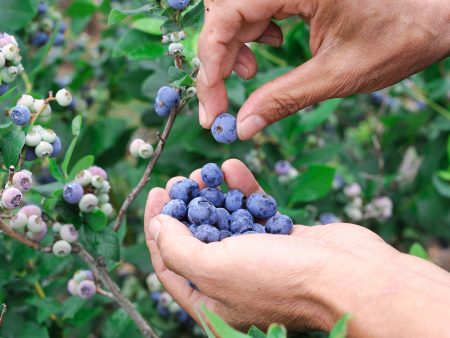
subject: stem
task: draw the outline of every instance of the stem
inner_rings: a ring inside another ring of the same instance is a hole
[[[100,257],[96,260],[83,246],[77,243],[75,244],[78,249],[78,255],[86,262],[93,272],[99,276],[103,284],[107,286],[113,297],[117,302],[132,319],[138,327],[144,337],[159,338],[159,337],[135,308],[129,300],[125,298],[116,284],[111,278],[106,268],[106,264],[104,258]]]
[[[4,302],[2,305],[2,310],[0,314],[0,327],[2,323],[7,310],[7,306]]]
[[[52,91],[50,91],[48,96],[45,100],[44,103],[41,108],[37,111],[30,124],[32,127],[37,120],[40,114],[46,109],[50,102],[55,100],[55,98]]]
[[[22,234],[10,228],[10,226],[4,222],[4,220],[0,218],[0,230],[1,230],[10,237],[16,240],[33,249],[48,253],[52,251],[51,247],[43,247],[38,243],[33,241]]]
[[[188,101],[185,101],[176,108],[172,110],[159,141],[156,149],[142,177],[135,188],[134,188],[126,198],[122,206],[121,207],[113,226],[113,231],[118,231],[127,212],[130,206],[144,188],[149,180],[152,173],[153,169],[157,162],[165,146],[168,137],[173,126],[175,120],[178,113],[185,105]]]

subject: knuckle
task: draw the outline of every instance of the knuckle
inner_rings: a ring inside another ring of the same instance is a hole
[[[302,103],[297,99],[288,93],[283,93],[285,94],[271,95],[270,99],[273,103],[273,118],[277,119],[277,120],[287,116],[296,112],[303,108]]]

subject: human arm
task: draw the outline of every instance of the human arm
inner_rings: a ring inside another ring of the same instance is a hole
[[[334,1],[330,0],[291,0],[275,1],[205,0],[206,9],[205,22],[199,42],[199,55],[202,65],[198,79],[199,114],[201,126],[209,128],[218,114],[228,110],[228,98],[224,81],[233,70],[244,79],[252,78],[257,72],[256,58],[245,42],[260,41],[276,46],[282,45],[282,31],[272,22],[272,18],[283,19],[292,16],[301,16],[310,26],[310,46],[313,58],[286,74],[265,84],[252,93],[240,109],[237,117],[239,138],[248,139],[268,125],[307,106],[330,98],[347,96],[356,93],[375,91],[393,84],[450,55],[450,2],[445,0],[408,0],[404,1],[374,0],[355,1],[351,0]]]

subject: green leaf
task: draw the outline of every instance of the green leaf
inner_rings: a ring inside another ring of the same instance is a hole
[[[450,136],[448,137],[447,146],[447,152],[448,160],[450,163]]]
[[[162,35],[160,28],[160,26],[164,23],[165,19],[158,17],[146,17],[144,18],[140,18],[134,21],[131,25],[131,27],[142,32],[154,35]]]
[[[76,176],[78,173],[92,166],[95,159],[91,154],[80,159],[73,167],[70,172],[68,179],[68,181],[72,181]]]
[[[63,319],[68,319],[73,318],[76,313],[81,309],[82,309],[86,302],[86,300],[84,300],[79,297],[72,296],[72,297],[67,298],[62,305],[62,311]]]
[[[126,334],[125,330],[126,330],[128,325],[131,323],[131,319],[127,313],[123,309],[119,309],[107,318],[103,332],[104,337],[124,337]]]
[[[450,181],[450,169],[446,171],[439,171],[438,174],[440,178],[446,181]]]
[[[72,135],[74,136],[78,136],[80,132],[82,124],[82,117],[81,115],[77,115],[72,121],[71,125]]]
[[[65,176],[68,176],[68,167],[76,145],[82,124],[82,116],[78,114],[72,121],[71,127],[72,131],[73,138],[66,152],[64,160],[61,167]]]
[[[132,60],[149,60],[157,58],[165,54],[165,47],[160,43],[159,38],[157,41],[149,35],[140,31],[136,30],[131,30],[121,37],[115,46],[113,50],[113,57],[118,57],[125,56]]]
[[[188,8],[188,9],[184,11],[182,16],[181,19],[181,24],[183,28],[185,28],[193,26],[199,26],[203,23],[204,19],[204,6],[203,1],[199,1],[198,3],[193,6],[189,7]]]
[[[120,249],[118,235],[111,228],[107,228],[102,231],[98,232],[93,231],[88,227],[82,227],[80,234],[83,244],[86,244],[88,250],[95,252],[98,256],[102,256],[106,258],[117,262],[120,258]]]
[[[126,10],[114,8],[111,11],[108,16],[108,25],[113,25],[118,23],[122,21],[126,18],[134,15],[148,12],[152,11],[155,7],[154,5],[148,4],[150,5],[145,5],[137,9],[130,10]]]
[[[345,338],[347,334],[347,326],[348,322],[351,318],[351,314],[350,313],[346,313],[336,323],[332,329],[329,335],[329,338]]]
[[[173,66],[170,66],[168,70],[168,74],[171,79],[171,81],[174,81],[179,80],[185,76],[186,74],[185,72]]]
[[[440,195],[441,195],[447,198],[450,198],[450,183],[447,182],[443,180],[436,174],[434,174],[432,179],[433,185]]]
[[[272,324],[269,328],[267,334],[267,338],[286,338],[287,336],[287,332],[284,326],[282,326],[278,324]]]
[[[3,136],[1,140],[1,144],[3,155],[3,159],[5,167],[8,168],[12,165],[16,166],[18,162],[21,151],[25,143],[25,133],[21,130],[14,130]]]
[[[48,298],[40,299],[37,296],[27,300],[26,303],[35,306],[37,309],[37,319],[38,323],[42,323],[43,322],[53,314],[57,313],[59,310],[60,306],[56,299]]]
[[[84,213],[83,215],[83,219],[86,224],[94,231],[98,232],[103,230],[106,228],[108,220],[106,215],[99,209],[97,209],[89,213]]]
[[[23,328],[19,335],[18,334],[18,338],[49,338],[49,336],[48,332],[46,328],[37,324],[33,322],[30,321],[25,323]]]
[[[65,180],[64,174],[62,172],[59,166],[53,158],[50,158],[49,161],[49,170],[51,175],[59,182],[64,182]]]
[[[248,336],[234,329],[230,326],[224,321],[216,314],[204,306],[202,306],[202,310],[211,325],[217,333],[221,338],[248,338]]]
[[[76,0],[72,2],[67,10],[66,15],[68,15],[74,17],[84,17],[93,15],[96,11],[97,10],[97,6],[90,0]]]
[[[15,125],[10,121],[3,124],[0,124],[0,136],[3,136],[9,133],[13,130],[15,129]]]
[[[298,134],[304,133],[312,130],[320,125],[326,121],[337,108],[343,99],[332,99],[322,103],[315,109],[311,112],[305,113],[296,131],[297,135]]]
[[[409,254],[414,256],[422,258],[426,260],[429,260],[429,256],[426,250],[420,243],[416,242],[412,244],[409,250]]]
[[[291,198],[291,203],[302,202],[311,202],[323,197],[331,190],[333,180],[335,173],[335,168],[321,165],[315,165],[309,167],[297,180],[294,186],[294,192]]]
[[[3,0],[1,1],[0,22],[0,32],[6,32],[10,33],[25,27],[30,23],[36,13],[36,9],[34,5],[32,0]]]
[[[267,338],[266,334],[258,328],[256,326],[252,325],[247,334],[253,338]]]
[[[18,86],[13,86],[15,87],[10,88],[7,92],[0,96],[0,102],[6,101],[9,98],[15,94],[17,87]]]

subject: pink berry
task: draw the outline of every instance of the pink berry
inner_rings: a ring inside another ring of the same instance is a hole
[[[84,299],[88,299],[94,296],[96,292],[96,287],[94,282],[90,280],[85,280],[80,283],[79,284],[77,288],[77,293],[80,298]]]
[[[35,241],[39,241],[43,240],[43,239],[47,233],[48,230],[47,227],[46,227],[41,230],[41,231],[36,233],[34,232],[29,231],[27,232],[27,236],[31,239]]]
[[[78,283],[77,283],[73,278],[69,280],[67,284],[67,289],[68,291],[71,295],[76,296],[77,294]]]
[[[93,166],[88,169],[91,173],[92,175],[96,175],[100,176],[105,180],[109,179],[108,178],[108,175],[106,171],[103,169],[97,166]]]
[[[19,210],[20,213],[24,213],[27,217],[29,217],[33,215],[40,216],[42,216],[42,212],[40,208],[38,206],[34,205],[26,205]]]
[[[8,188],[3,191],[1,198],[1,202],[4,208],[10,210],[19,207],[22,201],[22,195],[21,191],[16,188]]]
[[[19,230],[24,228],[26,226],[28,219],[28,218],[24,213],[20,212],[19,212],[11,218],[10,225],[13,229]]]
[[[42,219],[40,216],[33,215],[28,218],[27,226],[28,230],[34,233],[39,233],[45,229],[47,229],[47,225]]]
[[[71,242],[75,242],[78,238],[78,232],[72,224],[66,224],[62,225],[60,230],[59,232],[61,239],[62,239],[70,243]]]
[[[30,171],[26,170],[22,170],[20,171],[15,173],[12,180],[13,186],[23,192],[30,190],[32,186],[32,174]]]

